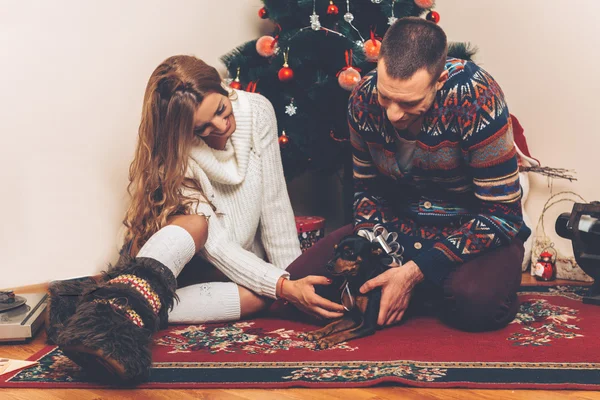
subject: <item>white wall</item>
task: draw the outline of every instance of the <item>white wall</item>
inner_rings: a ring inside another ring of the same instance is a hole
[[[117,238],[126,204],[127,169],[133,153],[144,88],[151,71],[166,57],[179,53],[194,54],[217,66],[219,56],[247,40],[258,36],[262,24],[255,14],[261,6],[260,0],[99,0],[89,1],[67,0],[0,0],[0,74],[3,84],[0,99],[0,176],[3,188],[0,197],[0,287],[18,286],[98,272],[115,258]],[[600,143],[593,114],[600,87],[595,73],[600,61],[600,39],[592,16],[600,14],[600,1],[580,0],[575,8],[567,0],[464,0],[458,1],[438,0],[441,24],[452,40],[470,40],[480,47],[478,61],[502,84],[511,110],[523,123],[532,153],[546,164],[577,169],[579,182],[571,184],[555,183],[554,190],[568,188],[579,192],[589,200],[600,198],[594,158]],[[544,178],[535,180],[534,195],[527,207],[536,215],[548,193]],[[317,202],[311,201],[315,208],[301,211],[322,214]]]
[[[133,154],[145,85],[153,69],[166,57],[180,53],[197,55],[212,65],[217,65],[219,56],[258,34],[260,22],[256,12],[262,5],[259,0],[126,0],[26,0],[22,1],[0,0],[0,75],[2,79],[0,102],[0,177],[2,185],[0,231],[0,287],[17,286],[97,272],[115,259],[117,236],[126,205],[127,170]]]
[[[578,182],[554,180],[552,191],[572,190],[583,196],[587,201],[600,200],[600,180],[598,176],[600,156],[600,128],[597,122],[600,87],[598,76],[600,61],[600,28],[594,16],[600,15],[600,3],[596,0],[582,0],[575,2],[564,0],[463,0],[459,1],[439,0],[437,9],[441,16],[440,24],[452,41],[470,41],[480,47],[476,61],[492,74],[500,84],[506,96],[511,113],[517,117],[523,126],[531,153],[545,165],[576,170]],[[532,193],[526,207],[535,222],[551,192],[547,179],[530,173],[532,180]],[[572,210],[572,203],[563,203],[553,208],[546,217],[546,230],[560,250],[572,254],[571,243],[555,235],[554,224],[558,213]]]

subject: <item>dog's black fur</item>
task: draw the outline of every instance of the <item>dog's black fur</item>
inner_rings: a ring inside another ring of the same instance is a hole
[[[384,272],[388,267],[382,263],[383,250],[379,246],[360,236],[352,235],[343,238],[335,248],[333,257],[326,267],[327,271],[335,278],[343,277],[347,280],[351,292],[355,299],[356,305],[344,314],[342,318],[314,332],[310,332],[306,337],[310,340],[318,340],[317,348],[327,348],[341,342],[348,340],[373,334],[377,328],[377,322],[381,297],[381,289],[377,288],[364,295],[359,292],[359,288],[367,281]]]

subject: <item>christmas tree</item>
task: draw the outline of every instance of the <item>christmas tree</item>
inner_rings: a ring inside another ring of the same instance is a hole
[[[259,12],[259,17],[273,20],[275,28],[271,34],[246,43],[221,58],[233,79],[229,84],[234,88],[260,93],[269,99],[273,105],[277,118],[285,175],[290,179],[308,170],[328,172],[335,170],[344,162],[350,162],[346,116],[348,96],[363,75],[375,68],[381,40],[387,29],[397,18],[408,16],[420,16],[426,14],[426,18],[437,23],[440,15],[432,10],[434,0],[263,0],[264,6]]]

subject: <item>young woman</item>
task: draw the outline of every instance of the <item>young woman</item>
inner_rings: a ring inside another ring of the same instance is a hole
[[[300,254],[293,215],[283,175],[275,115],[271,105],[262,95],[233,90],[224,86],[216,70],[192,56],[173,56],[161,63],[151,75],[145,93],[137,150],[130,168],[130,186],[131,203],[124,221],[126,231],[124,255],[116,266],[109,271],[101,283],[90,288],[57,336],[57,342],[64,353],[96,377],[109,376],[130,382],[145,379],[150,367],[149,343],[152,332],[168,323],[196,323],[237,320],[263,309],[275,298],[284,298],[301,310],[319,317],[334,318],[342,315],[343,307],[316,294],[314,285],[326,285],[331,282],[323,276],[310,276],[290,281],[286,269]],[[195,275],[200,275],[204,283],[187,285],[183,275],[176,281],[184,267]],[[214,275],[220,275],[219,282],[209,280]]]

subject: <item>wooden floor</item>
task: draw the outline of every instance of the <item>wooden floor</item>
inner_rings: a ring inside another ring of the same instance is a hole
[[[459,400],[478,399],[500,400],[505,399],[541,400],[552,399],[600,399],[600,392],[570,391],[495,390],[430,389],[416,389],[390,386],[360,389],[212,389],[189,390],[169,389],[142,390],[78,389],[0,389],[0,399],[36,400],[75,399],[79,400],[94,399],[174,399],[178,400],[197,399],[223,399],[241,400],[246,399],[269,400],[304,399],[313,400],[372,400],[395,399],[455,399]],[[20,345],[0,345],[0,357],[19,359],[26,359],[44,346],[45,335],[41,332],[31,343]],[[523,285],[544,284],[536,281],[527,273],[523,275]],[[571,281],[556,281],[549,284],[573,284]]]

